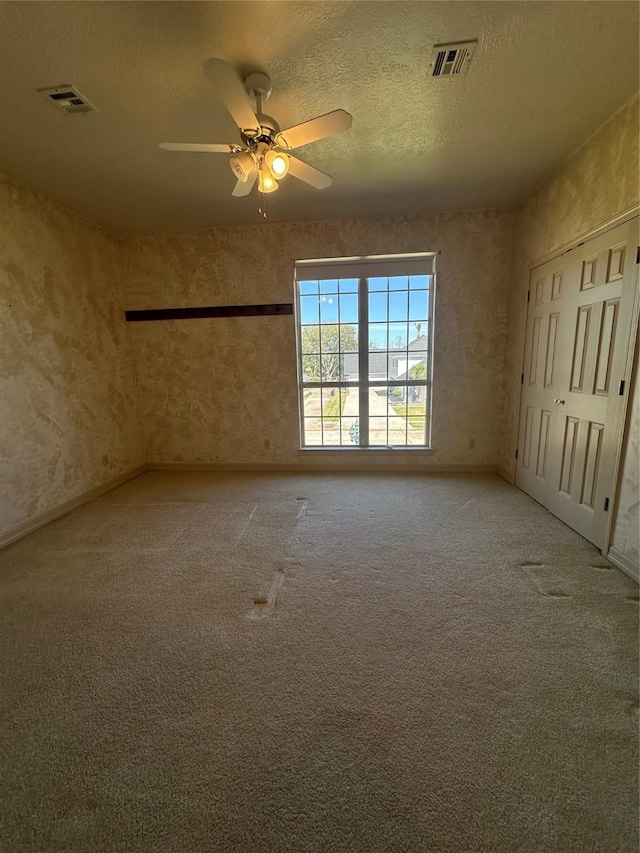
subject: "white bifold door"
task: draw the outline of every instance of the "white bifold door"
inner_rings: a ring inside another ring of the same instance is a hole
[[[516,484],[598,547],[604,547],[618,447],[628,391],[624,382],[638,277],[637,273],[638,219],[634,219],[531,271],[516,472]]]

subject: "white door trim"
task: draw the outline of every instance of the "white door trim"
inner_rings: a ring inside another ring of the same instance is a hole
[[[623,445],[629,416],[629,402],[632,383],[640,318],[640,265],[636,273],[636,289],[634,299],[633,315],[624,374],[625,387],[626,391],[620,423],[616,454],[614,466],[614,478],[611,499],[611,510],[609,514],[602,553],[606,557],[611,558],[612,553],[619,555],[612,562],[620,568],[621,555],[612,547],[613,523],[617,509],[617,500],[620,484],[621,466],[624,447]],[[640,370],[640,355],[634,369]],[[638,580],[631,570],[631,576]],[[629,573],[626,568],[622,570]],[[637,572],[638,567],[634,567]]]

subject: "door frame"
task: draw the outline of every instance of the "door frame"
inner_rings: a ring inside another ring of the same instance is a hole
[[[640,216],[640,203],[624,211],[607,221],[575,238],[566,244],[531,263],[528,268],[526,297],[527,303],[521,329],[521,356],[520,360],[521,376],[524,372],[526,356],[526,331],[531,305],[529,297],[532,273],[539,267],[574,250],[585,243],[600,236],[633,219]],[[614,516],[616,512],[623,444],[628,415],[630,394],[626,393],[618,423],[614,426],[617,436],[610,504],[604,542],[601,552],[605,557],[610,550]],[[636,343],[640,319],[640,264],[636,271],[636,284],[634,296],[632,321],[625,360],[624,376],[625,388],[630,392]],[[523,386],[520,382],[517,397],[517,408],[518,414],[515,438],[517,448],[520,434]],[[511,482],[515,485],[517,467],[514,467]]]

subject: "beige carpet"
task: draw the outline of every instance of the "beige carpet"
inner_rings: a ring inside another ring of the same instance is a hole
[[[464,851],[619,853],[638,850],[637,726],[638,586],[606,563],[594,548],[519,491],[491,475],[247,475],[153,472],[61,519],[0,553],[2,633],[2,850],[152,853],[202,851],[369,853]]]

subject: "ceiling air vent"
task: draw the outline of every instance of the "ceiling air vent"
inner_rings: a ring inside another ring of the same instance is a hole
[[[462,75],[467,71],[477,44],[477,39],[464,42],[445,44],[438,44],[434,46],[431,62],[431,77],[449,77]]]
[[[70,85],[63,85],[61,86],[36,90],[52,102],[60,109],[68,114],[85,114],[91,112],[97,112],[97,110],[84,96],[80,94],[76,88]]]

